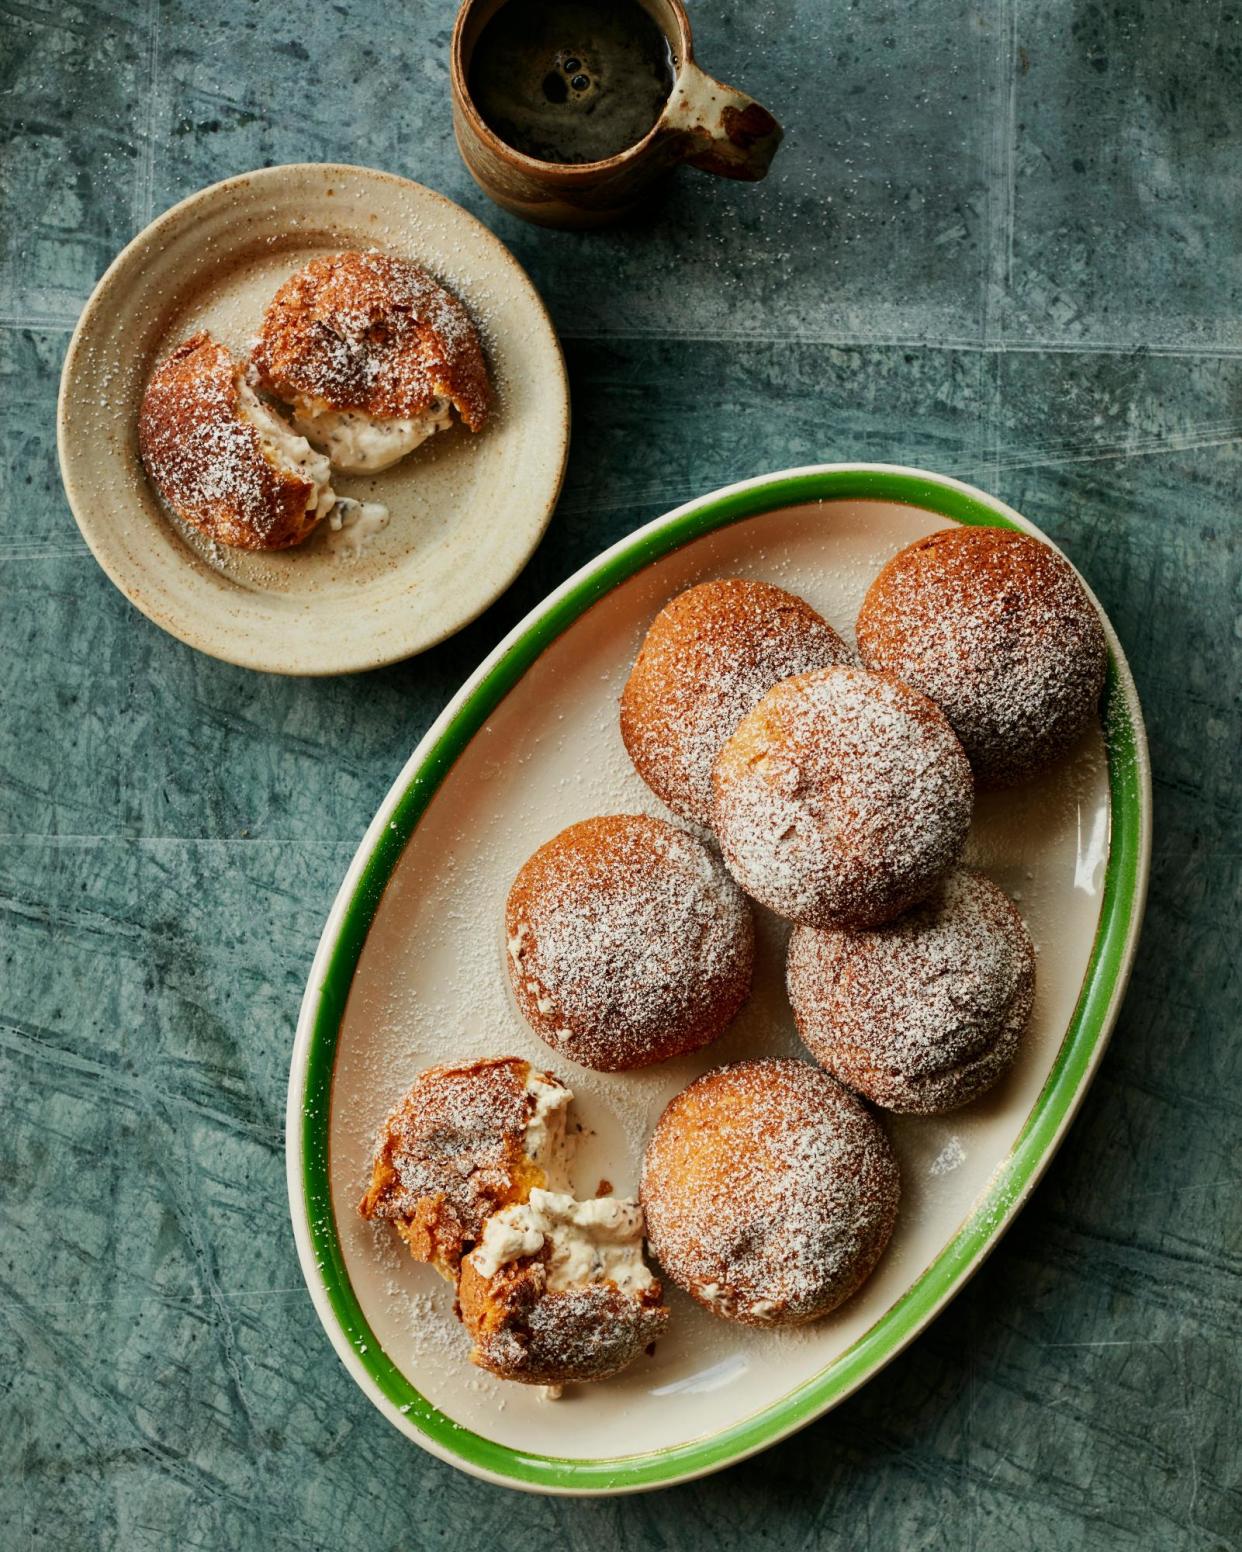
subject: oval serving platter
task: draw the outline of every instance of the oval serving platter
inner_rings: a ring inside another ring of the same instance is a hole
[[[560,347],[543,303],[509,249],[466,210],[420,184],[378,170],[335,164],[291,164],[233,177],[196,193],[161,215],[121,252],[90,297],[66,353],[58,405],[58,447],[65,490],[82,534],[108,577],[156,624],[196,649],[243,667],[284,674],[336,674],[373,668],[423,651],[469,623],[511,584],[541,539],[557,498],[568,452],[568,386]],[[284,280],[314,257],[352,248],[377,248],[420,263],[467,305],[482,337],[494,391],[488,422],[477,435],[456,424],[384,473],[334,477],[338,494],[388,505],[392,521],[357,554],[324,524],[295,549],[255,554],[214,544],[164,509],[144,474],[137,448],[137,417],[149,373],[174,345],[205,327],[243,360],[270,300]]]
[[[715,1320],[666,1285],[674,1319],[653,1354],[607,1385],[576,1388],[559,1403],[474,1371],[451,1311],[453,1290],[356,1213],[377,1128],[420,1069],[437,1062],[512,1052],[559,1073],[574,1089],[584,1130],[573,1178],[578,1194],[592,1194],[604,1178],[620,1193],[634,1191],[643,1143],[665,1102],[701,1070],[746,1054],[801,1054],[783,989],[784,927],[761,911],[755,995],[724,1038],[697,1055],[633,1074],[591,1074],[555,1056],[528,1030],[511,1000],[503,967],[503,903],[514,873],[533,848],[573,820],[604,812],[661,810],[628,763],[617,732],[616,700],[647,623],[667,598],[699,579],[732,574],[768,579],[800,593],[846,633],[870,578],[901,545],[950,522],[1040,530],[997,500],[949,478],[884,465],[832,465],[788,471],[730,486],[678,508],[615,545],[559,588],[495,649],[435,722],[388,794],[345,877],[320,943],[302,1005],[290,1076],[286,1147],[292,1217],[304,1274],[322,1322],[351,1375],[385,1416],[431,1453],[479,1477],[536,1492],[602,1494],[654,1488],[718,1469],[768,1445],[832,1408],[896,1355],[964,1285],[1012,1220],[1052,1157],[1094,1074],[1117,1013],[1140,930],[1150,846],[1150,780],[1141,710],[1119,643],[1105,620],[1111,659],[1102,720],[1066,764],[1023,789],[980,797],[967,856],[1017,898],[1041,953],[1034,1021],[1014,1071],[984,1100],[944,1117],[887,1117],[903,1170],[903,1205],[891,1247],[863,1291],[826,1321],[797,1331],[755,1331]]]

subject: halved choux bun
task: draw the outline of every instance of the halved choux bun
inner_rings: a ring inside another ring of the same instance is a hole
[[[336,503],[328,460],[288,428],[254,393],[226,348],[203,330],[178,345],[156,368],[145,390],[138,425],[140,454],[149,477],[164,501],[179,517],[219,543],[247,550],[278,550],[300,544]]]
[[[607,1379],[625,1367],[664,1332],[668,1319],[660,1285],[642,1257],[643,1212],[636,1202],[605,1198],[578,1202],[566,1195],[536,1190],[525,1205],[508,1208],[490,1219],[481,1244],[462,1261],[458,1295],[461,1318],[474,1342],[471,1361],[501,1378],[532,1384],[555,1385]]]
[[[376,472],[391,466],[435,432],[449,427],[453,408],[472,431],[480,430],[487,418],[490,394],[486,362],[476,329],[463,304],[419,266],[406,259],[376,251],[350,251],[315,259],[283,283],[266,311],[252,355],[252,368],[260,385],[292,408],[295,426],[345,473]]]
[[[568,1088],[522,1059],[505,1057],[439,1067],[423,1072],[382,1129],[373,1163],[371,1183],[358,1209],[365,1218],[391,1221],[416,1260],[428,1262],[453,1281],[465,1252],[481,1239],[489,1216],[510,1204],[525,1202],[532,1189],[562,1183],[566,1110],[573,1096]]]

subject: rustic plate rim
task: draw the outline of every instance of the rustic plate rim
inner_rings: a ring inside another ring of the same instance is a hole
[[[293,1226],[304,1277],[323,1326],[353,1378],[383,1414],[430,1453],[480,1479],[532,1492],[593,1496],[648,1490],[708,1474],[767,1447],[835,1407],[905,1348],[963,1287],[1003,1235],[1047,1168],[1087,1091],[1111,1034],[1133,963],[1144,911],[1151,849],[1150,767],[1142,713],[1131,672],[1113,627],[1092,593],[1109,643],[1106,701],[1110,837],[1099,923],[1078,1001],[1049,1076],[1010,1151],[952,1240],[861,1339],[792,1392],[733,1426],[678,1446],[602,1460],[575,1460],[512,1449],[457,1424],[424,1399],[390,1360],[369,1328],[353,1292],[337,1236],[326,1170],[334,1048],[353,975],[384,887],[435,790],[484,719],[557,636],[611,588],[693,539],[734,522],[808,503],[869,499],[909,504],[959,522],[1016,528],[1051,543],[1038,527],[999,499],[954,478],[898,465],[850,463],[805,466],[734,483],[683,504],[619,541],[565,581],[516,626],[468,678],[426,734],[393,784],[355,853],[325,925],[303,997],[291,1063],[286,1124],[287,1177]]]
[[[570,395],[563,350],[546,306],[529,275],[505,243],[469,210],[433,188],[397,174],[359,164],[330,162],[290,162],[238,173],[191,193],[155,217],[123,247],[96,282],[75,325],[62,363],[56,409],[58,465],[66,498],[82,538],[106,576],[129,602],[163,631],[197,651],[237,667],[292,677],[329,677],[381,668],[430,650],[473,622],[512,585],[544,538],[563,485],[570,442]],[[303,173],[341,180],[360,177],[390,183],[449,207],[494,246],[524,292],[551,345],[560,393],[559,467],[540,516],[532,524],[529,541],[484,595],[435,633],[411,645],[399,641],[381,653],[366,652],[310,668],[281,660],[268,652],[231,650],[227,631],[209,643],[147,597],[117,559],[109,543],[110,523],[93,518],[86,477],[76,477],[69,391],[84,338],[101,310],[107,307],[113,287],[144,250],[177,228],[200,207],[217,203],[241,186],[285,181]]]

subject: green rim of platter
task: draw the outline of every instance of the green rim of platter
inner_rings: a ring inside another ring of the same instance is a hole
[[[1075,1109],[1109,1034],[1124,985],[1142,910],[1146,867],[1144,734],[1127,671],[1112,657],[1105,694],[1111,820],[1109,850],[1098,929],[1077,1004],[1050,1075],[1006,1161],[951,1242],[864,1336],[819,1373],[758,1413],[718,1433],[659,1451],[602,1459],[572,1459],[531,1453],[496,1443],[456,1423],[427,1400],[394,1365],[366,1321],[348,1276],[331,1201],[328,1160],[331,1090],[338,1033],[365,940],[388,881],[423,812],[457,757],[543,650],[602,596],[650,563],[715,529],[771,511],[812,502],[870,499],[916,506],[962,524],[1018,528],[998,502],[932,475],[862,466],[796,471],[709,495],[638,532],[600,557],[528,618],[425,751],[376,837],[341,916],[312,1009],[304,1082],[292,1142],[299,1154],[306,1226],[317,1278],[337,1325],[372,1386],[436,1454],[480,1476],[530,1490],[557,1493],[610,1493],[664,1485],[718,1469],[777,1440],[832,1408],[900,1351],[979,1266],[1039,1177]]]

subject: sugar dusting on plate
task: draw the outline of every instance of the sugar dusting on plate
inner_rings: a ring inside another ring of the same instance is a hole
[[[556,1057],[530,1032],[513,1003],[505,970],[504,899],[517,868],[536,846],[573,820],[610,812],[663,812],[631,767],[617,732],[617,698],[647,623],[672,592],[706,576],[748,574],[801,592],[837,628],[848,622],[875,568],[934,516],[849,520],[819,513],[741,525],[670,557],[605,599],[553,646],[488,719],[430,804],[386,893],[355,980],[338,1058],[333,1121],[334,1188],[343,1203],[363,1188],[373,1130],[418,1069],[447,1059],[514,1052],[559,1075],[574,1089],[584,1132],[571,1184],[583,1196],[605,1177],[619,1195],[635,1190],[643,1148],[668,1097],[709,1067],[745,1056],[802,1055],[783,988],[786,926],[758,910],[756,984],[751,1001],[723,1039],[694,1056],[632,1074],[593,1073]],[[807,1327],[745,1330],[715,1319],[665,1282],[673,1319],[654,1356],[567,1410],[569,1435],[535,1396],[504,1394],[469,1370],[448,1287],[395,1248],[376,1267],[372,1228],[342,1229],[351,1276],[382,1343],[423,1392],[460,1422],[514,1446],[585,1455],[624,1451],[625,1430],[641,1426],[655,1444],[712,1431],[802,1382],[865,1329],[939,1249],[942,1233],[956,1227],[1009,1149],[1009,1138],[1044,1080],[1074,998],[1056,982],[1079,973],[1097,903],[1072,889],[1081,820],[1106,800],[1098,739],[1083,744],[1071,765],[1023,791],[981,800],[966,855],[1022,901],[1035,938],[1057,950],[1032,1035],[1002,1093],[947,1117],[886,1120],[902,1165],[904,1203],[893,1242],[868,1287],[825,1321]]]

